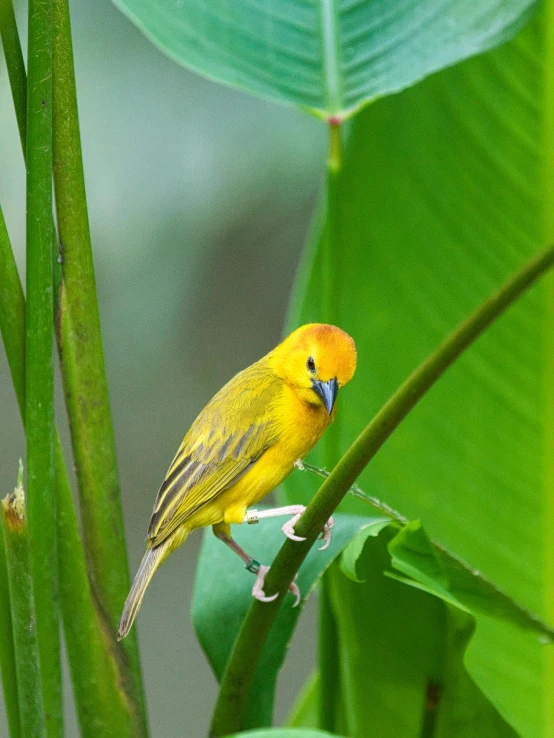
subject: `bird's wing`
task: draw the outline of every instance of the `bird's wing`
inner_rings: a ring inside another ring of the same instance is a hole
[[[273,418],[273,405],[280,392],[280,380],[261,371],[258,365],[253,365],[230,381],[210,402],[200,414],[187,434],[169,469],[157,496],[148,532],[148,546],[153,547],[160,544],[195,512],[237,481],[276,440],[278,435]]]

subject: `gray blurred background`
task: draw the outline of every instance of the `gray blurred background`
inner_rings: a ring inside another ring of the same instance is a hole
[[[106,0],[72,0],[73,32],[85,169],[104,342],[123,492],[123,502],[132,575],[142,556],[145,534],[156,491],[185,431],[203,405],[230,376],[269,350],[280,338],[294,274],[323,175],[326,131],[322,123],[292,109],[280,108],[201,79],[165,58]],[[205,736],[216,692],[214,679],[194,636],[188,615],[200,534],[196,534],[160,570],[149,589],[138,623],[152,735],[161,738]],[[24,171],[5,67],[0,61],[0,199],[21,270],[24,277]],[[13,489],[19,456],[24,456],[24,440],[3,350],[0,346],[0,494]],[[277,719],[283,718],[315,661],[315,608],[313,601],[303,616],[279,686]],[[67,697],[68,735],[77,735],[75,715]],[[63,404],[58,402],[58,423],[64,425]],[[0,736],[7,733],[4,715],[0,713]],[[20,30],[25,37],[25,15],[21,13]]]

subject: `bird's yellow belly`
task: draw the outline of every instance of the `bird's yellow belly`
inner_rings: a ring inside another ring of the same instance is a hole
[[[192,515],[186,522],[187,529],[191,529],[219,523],[243,523],[247,508],[256,504],[279,485],[292,471],[296,460],[303,457],[315,444],[323,433],[329,422],[327,417],[318,417],[312,419],[308,427],[296,424],[285,431],[280,441],[266,451],[238,481]]]

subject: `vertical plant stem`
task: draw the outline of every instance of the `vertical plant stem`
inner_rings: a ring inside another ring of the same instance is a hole
[[[329,152],[326,187],[326,207],[325,228],[322,241],[322,298],[321,313],[323,322],[341,325],[340,298],[342,285],[341,270],[344,246],[342,232],[342,208],[340,195],[342,156],[342,126],[340,120],[333,119],[329,120]],[[340,455],[340,443],[339,422],[335,421],[328,429],[322,440],[323,464],[329,468],[333,467]]]
[[[15,492],[2,500],[2,518],[8,575],[16,667],[20,730],[22,738],[40,738],[46,735],[46,721],[44,709],[36,625],[36,615],[33,597],[33,581],[29,551],[29,539],[23,492],[21,479]]]
[[[81,149],[68,0],[54,0],[54,139],[54,176],[57,218],[63,259],[61,288],[58,294],[56,321],[64,385],[79,486],[85,543],[92,578],[101,609],[107,618],[106,630],[114,651],[120,650],[126,673],[125,684],[138,721],[134,731],[137,736],[147,734],[146,711],[135,630],[125,641],[117,642],[116,633],[121,611],[130,586],[114,439],[101,338]]]
[[[323,249],[322,256],[323,262],[322,285],[322,318],[324,322],[340,323],[340,264],[343,256],[342,251],[343,246],[342,239],[341,216],[340,184],[342,136],[342,127],[340,122],[331,121],[329,125],[329,155],[327,171],[325,231],[323,235]]]
[[[57,571],[56,518],[54,487],[53,330],[52,217],[52,0],[29,0],[27,126],[26,152],[27,170],[27,308],[26,331],[26,406],[28,517],[39,650],[48,736],[61,736],[63,731],[62,712],[60,650],[57,602]]]
[[[128,697],[127,670],[122,658],[111,650],[112,644],[104,629],[102,620],[95,608],[95,597],[89,583],[86,562],[61,447],[57,439],[55,461],[58,504],[59,589],[66,645],[81,734],[82,738],[134,738],[141,734],[137,727],[139,723],[135,705]]]
[[[25,376],[25,301],[22,286],[17,270],[2,210],[0,206],[0,327],[5,347],[9,367],[19,405],[24,418]]]
[[[25,148],[27,122],[26,117],[27,81],[23,55],[20,42],[12,0],[0,0],[0,36],[5,56],[19,132],[23,148]]]
[[[327,165],[325,238],[324,236],[322,287],[323,300],[322,309],[322,318],[324,322],[340,325],[340,293],[341,285],[340,272],[344,245],[342,241],[340,188],[340,174],[342,162],[342,129],[340,121],[330,120],[329,125],[329,153]],[[328,581],[329,573],[325,572],[320,586],[319,615],[319,641],[318,656],[320,677],[319,692],[319,727],[332,732],[335,728],[336,695],[334,694],[339,657],[335,624],[329,601]],[[340,457],[340,419],[337,419],[328,429],[322,440],[322,455],[324,467],[333,468]]]
[[[20,738],[19,704],[18,699],[16,666],[13,636],[13,627],[11,613],[11,602],[9,592],[9,583],[3,527],[4,523],[0,522],[0,670],[10,738]]]
[[[118,650],[114,653],[94,604],[94,597],[90,587],[84,553],[60,442],[56,437],[55,464],[56,471],[59,578],[60,605],[63,617],[65,638],[82,738],[95,738],[100,735],[109,738],[134,738],[138,721],[134,704],[129,699],[124,666]],[[24,366],[25,302],[13,254],[0,210],[0,327],[22,418],[24,421],[25,397]]]

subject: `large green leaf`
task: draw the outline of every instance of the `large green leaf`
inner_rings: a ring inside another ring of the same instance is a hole
[[[404,0],[392,3],[387,0],[193,0],[114,0],[117,6],[158,46],[177,61],[213,79],[280,102],[298,105],[324,116],[346,116],[367,101],[405,88],[429,74],[496,45],[513,35],[529,15],[536,2],[530,0],[481,0],[477,2],[462,0]]]
[[[355,120],[348,141],[330,230],[327,222],[320,243],[308,250],[297,295],[296,323],[324,318],[336,321],[355,337],[359,353],[358,374],[341,395],[336,438],[342,450],[404,378],[460,320],[538,248],[554,238],[554,149],[553,142],[554,68],[552,61],[553,15],[551,3],[512,43],[445,71],[400,94],[377,102]],[[552,622],[554,618],[554,507],[552,503],[554,472],[554,288],[551,278],[524,297],[468,351],[424,399],[384,447],[361,478],[364,488],[421,522],[431,537],[462,557],[513,598]],[[554,735],[554,671],[551,651],[513,627],[481,615],[464,659],[470,675],[521,736]],[[306,494],[294,476],[288,484],[288,494],[297,501]],[[366,620],[352,616],[363,640]]]
[[[200,642],[217,677],[221,677],[235,639],[252,600],[253,575],[245,570],[237,556],[208,530],[204,536],[195,582],[192,610],[193,624]],[[271,724],[276,678],[285,658],[287,647],[304,603],[323,573],[362,528],[376,534],[390,521],[384,517],[364,518],[340,515],[336,518],[332,542],[328,549],[320,551],[313,547],[299,573],[298,582],[302,596],[301,604],[294,609],[292,594],[287,598],[280,610],[265,647],[254,679],[246,721],[247,727]],[[236,526],[233,530],[234,539],[251,555],[264,564],[270,564],[284,539],[281,529],[283,520],[270,519],[255,526]]]
[[[359,563],[365,581],[361,585],[346,581],[336,566],[331,570],[329,587],[332,616],[335,621],[339,652],[339,668],[343,685],[338,684],[335,692],[342,695],[343,705],[337,705],[336,730],[358,738],[375,735],[381,738],[418,738],[422,735],[431,735],[435,738],[470,738],[477,735],[492,738],[515,738],[516,734],[497,712],[468,676],[462,662],[465,649],[474,627],[474,619],[457,609],[449,609],[438,599],[418,590],[406,591],[402,584],[383,577],[382,571],[390,566],[386,546],[391,534],[387,529],[378,540],[367,541]]]
[[[483,615],[505,621],[523,630],[531,633],[543,643],[554,642],[554,630],[533,613],[524,608],[484,578],[481,572],[472,569],[464,562],[449,552],[430,541],[419,522],[415,521],[399,527],[395,524],[390,524],[391,532],[387,550],[391,558],[390,565],[381,571],[387,576],[435,596],[465,613],[473,615]],[[377,534],[375,527],[369,527],[361,530],[346,548],[341,557],[340,568],[353,582],[362,583],[366,581],[359,569],[360,558],[369,538]]]
[[[516,734],[470,678],[463,663],[464,653],[475,628],[475,618],[467,613],[494,614],[540,634],[532,620],[505,598],[450,556],[430,544],[419,524],[412,523],[398,531],[396,524],[383,529],[377,541],[362,530],[342,554],[340,567],[333,566],[322,591],[321,628],[336,641],[335,647],[328,648],[322,664],[323,678],[312,678],[300,698],[290,719],[292,726],[312,727],[321,724],[357,738],[368,736],[415,738],[432,735],[436,738],[468,738],[483,734],[490,738],[515,738]],[[420,592],[405,592],[403,583],[414,585]],[[347,572],[354,585],[345,582],[339,571]],[[397,577],[395,569],[409,575],[409,579]],[[319,715],[317,705],[327,705]]]

